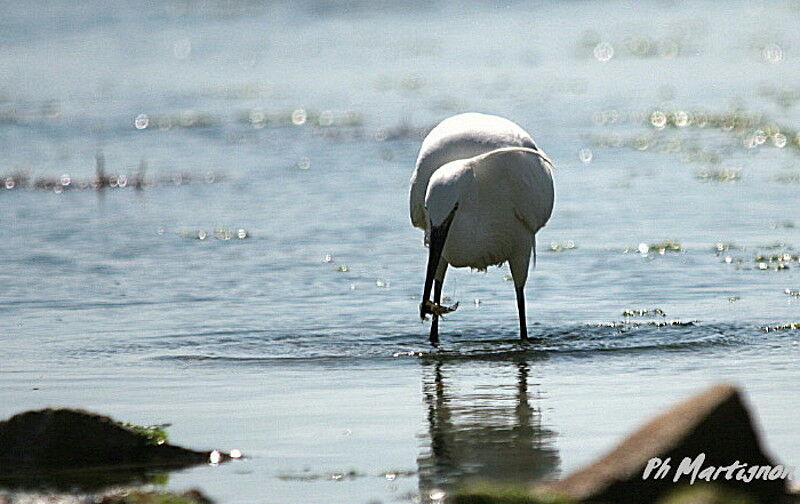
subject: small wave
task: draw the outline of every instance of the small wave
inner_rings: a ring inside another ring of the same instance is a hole
[[[766,334],[762,325],[737,325],[694,321],[668,324],[638,321],[614,323],[577,324],[569,326],[552,326],[534,325],[530,342],[522,343],[512,334],[499,334],[486,330],[460,335],[445,335],[439,348],[430,347],[424,334],[399,333],[378,335],[363,331],[338,330],[329,332],[301,331],[289,334],[275,330],[246,330],[224,329],[151,336],[141,340],[135,348],[123,343],[99,346],[97,350],[109,353],[138,353],[147,359],[209,365],[252,365],[259,366],[284,363],[347,363],[414,360],[463,361],[473,360],[488,361],[540,360],[572,356],[587,357],[610,353],[692,352],[758,344],[791,336],[791,331]]]

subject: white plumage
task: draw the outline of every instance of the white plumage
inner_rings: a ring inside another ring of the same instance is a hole
[[[438,317],[442,283],[448,265],[481,269],[508,261],[515,285],[520,319],[520,337],[527,340],[523,287],[526,283],[531,254],[535,246],[535,233],[546,224],[552,212],[554,199],[552,164],[544,153],[537,148],[530,135],[513,122],[496,116],[473,113],[452,116],[436,126],[423,141],[411,181],[410,208],[412,223],[426,232],[426,242],[430,247],[428,269],[420,312],[422,317],[432,313],[431,343],[438,343]],[[434,288],[434,303],[430,303],[429,299],[432,283]]]

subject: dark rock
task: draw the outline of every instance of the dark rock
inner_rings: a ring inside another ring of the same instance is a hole
[[[160,491],[148,491],[124,489],[116,489],[110,492],[94,495],[77,496],[73,494],[63,494],[55,493],[12,495],[0,494],[0,504],[73,504],[80,502],[103,504],[213,504],[213,501],[196,488],[183,493]]]
[[[677,483],[672,480],[684,457],[694,461],[700,454],[706,454],[701,468],[727,466],[737,462],[747,464],[747,469],[753,466],[777,466],[776,462],[765,453],[747,408],[737,388],[726,385],[719,385],[685,401],[650,421],[623,441],[611,452],[594,463],[574,473],[565,479],[545,486],[541,490],[581,502],[592,503],[639,504],[655,503],[689,483],[689,476],[682,476]],[[769,480],[755,479],[749,482],[740,481],[734,477],[729,480],[722,474],[713,483],[723,489],[745,496],[755,502],[773,504],[786,501],[786,481],[782,479]],[[664,479],[656,479],[654,470],[646,480],[642,478],[649,459],[655,457],[669,461],[671,469]]]
[[[213,501],[196,488],[183,493],[161,492],[147,492],[141,491],[125,492],[100,496],[94,499],[97,504],[213,504]]]
[[[7,486],[82,486],[86,483],[95,484],[123,484],[147,480],[147,472],[155,468],[172,469],[207,463],[212,452],[191,450],[164,443],[160,444],[144,434],[122,425],[110,418],[85,411],[65,409],[46,409],[21,413],[0,423],[0,484]]]

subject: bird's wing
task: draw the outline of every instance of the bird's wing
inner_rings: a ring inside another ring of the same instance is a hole
[[[552,213],[554,203],[553,164],[543,152],[538,149],[507,147],[495,150],[481,156],[471,163],[477,175],[484,180],[490,180],[495,189],[497,196],[508,199],[513,209],[514,214],[525,226],[533,234],[546,224]]]
[[[504,147],[525,147],[535,149],[536,147],[530,135],[513,122],[497,116],[475,113],[465,113],[448,118],[437,125],[426,137],[422,144],[411,180],[411,186],[409,198],[411,221],[415,227],[426,229],[426,222],[424,204],[428,183],[433,173],[444,164],[459,159],[468,159]]]

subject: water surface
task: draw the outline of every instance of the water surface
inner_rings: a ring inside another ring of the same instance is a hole
[[[80,406],[136,423],[170,423],[171,441],[194,448],[243,449],[248,460],[169,475],[169,488],[200,486],[219,502],[409,502],[477,476],[500,481],[531,481],[561,476],[600,455],[639,423],[680,398],[721,380],[742,384],[758,413],[772,451],[789,465],[800,461],[800,444],[793,421],[800,405],[793,391],[800,347],[797,329],[764,330],[798,320],[798,270],[796,100],[798,86],[796,8],[791,4],[650,2],[461,5],[443,1],[402,8],[361,3],[302,2],[289,8],[261,2],[174,2],[152,7],[61,2],[33,9],[6,3],[0,29],[0,175],[14,187],[0,192],[0,417],[44,406]],[[449,272],[444,294],[462,305],[442,323],[442,350],[432,351],[416,314],[427,254],[407,215],[407,187],[422,133],[444,117],[467,109],[505,115],[527,128],[556,163],[556,208],[551,222],[538,235],[538,264],[527,286],[531,345],[516,343],[516,310],[507,268]],[[97,151],[104,155],[106,174],[127,176],[126,188],[79,189],[94,176]],[[747,127],[699,126],[699,109],[713,117],[730,112],[759,114]],[[37,189],[17,178],[19,174],[71,184]],[[679,241],[680,252],[642,248],[666,240]],[[665,315],[624,317],[622,311],[656,309]],[[144,159],[144,190],[131,188]],[[671,118],[660,130],[657,111]],[[694,115],[683,127],[678,112]]]

